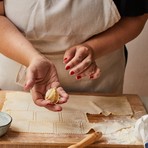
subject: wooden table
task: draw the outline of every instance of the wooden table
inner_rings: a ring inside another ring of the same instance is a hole
[[[83,135],[63,135],[45,134],[41,134],[21,133],[16,133],[9,130],[3,137],[0,137],[0,148],[65,148],[71,145],[72,144],[79,142],[82,139],[88,135],[89,134]],[[97,141],[93,144],[88,147],[93,148],[138,148],[143,148],[143,145],[141,144],[132,144],[134,145],[129,144],[125,144],[123,145],[119,143],[112,144],[108,143],[106,139],[102,137],[102,138]],[[146,114],[146,111],[140,99],[137,95],[126,95],[134,113],[133,117],[137,119],[140,117]],[[90,122],[98,122],[100,121],[102,117],[97,115],[88,115],[88,118]],[[0,91],[0,109],[1,111],[5,97],[5,93],[8,91]],[[114,118],[114,116],[113,116],[108,116],[110,117],[105,117],[109,119]]]

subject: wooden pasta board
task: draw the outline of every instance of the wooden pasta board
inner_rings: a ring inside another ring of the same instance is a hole
[[[42,134],[22,133],[16,133],[9,130],[4,136],[0,137],[0,148],[59,148],[65,148],[73,144],[78,142],[88,135],[89,134],[83,135],[74,135],[76,134],[70,135],[64,135],[46,134]],[[123,95],[127,97],[132,109],[134,113],[133,117],[137,119],[146,114],[146,111],[138,95]],[[124,145],[117,142],[118,143],[108,143],[108,141],[104,138],[103,137],[97,141],[93,144],[88,147],[93,148],[97,147],[104,148],[143,148],[142,142],[141,144],[131,144],[133,145],[128,144],[124,144]],[[98,122],[100,121],[102,117],[97,115],[88,115],[88,118],[90,122]],[[2,109],[5,98],[5,93],[6,95],[7,91],[0,91],[0,110]],[[115,117],[111,116],[110,117],[106,117],[107,121],[108,120]],[[91,95],[100,95],[102,96],[104,94],[88,94]],[[114,96],[109,94],[108,94],[108,96]],[[84,96],[86,95],[85,93]]]

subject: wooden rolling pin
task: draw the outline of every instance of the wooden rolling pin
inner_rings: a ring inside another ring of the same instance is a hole
[[[102,136],[102,133],[100,132],[96,133],[98,132],[94,132],[88,136],[80,141],[80,142],[77,143],[68,147],[69,148],[83,148],[93,143]]]

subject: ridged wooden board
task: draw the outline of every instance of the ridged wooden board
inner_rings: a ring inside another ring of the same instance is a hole
[[[66,148],[71,145],[78,142],[88,135],[89,134],[83,135],[62,135],[46,134],[42,134],[22,133],[16,133],[9,130],[4,136],[0,137],[0,148]],[[133,116],[137,119],[146,114],[146,111],[138,95],[128,95],[128,94],[124,96],[127,96],[129,102],[133,110],[134,114]],[[88,147],[93,148],[143,148],[143,146],[142,144],[136,145],[123,144],[117,143],[111,144],[103,137],[97,141],[93,144]],[[102,117],[97,115],[88,115],[88,118],[90,122],[98,122],[100,121]],[[8,91],[0,91],[0,110],[2,109],[3,103],[5,99],[5,93]],[[107,120],[110,120],[112,118],[114,118],[114,116],[109,116],[111,117],[106,117]],[[102,96],[104,94],[88,94],[91,95],[100,95]],[[109,94],[108,94],[108,96],[114,96]],[[85,93],[84,96],[86,95]]]

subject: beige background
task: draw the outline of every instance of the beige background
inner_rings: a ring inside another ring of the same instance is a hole
[[[128,57],[128,61],[126,69],[124,87],[124,93],[139,94],[137,95],[144,96],[148,96],[148,20],[143,30],[139,36],[135,39],[131,41],[131,42],[127,44],[129,56]]]

